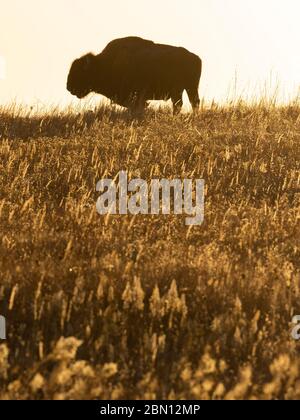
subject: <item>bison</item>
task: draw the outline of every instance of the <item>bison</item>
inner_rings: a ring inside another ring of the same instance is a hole
[[[147,100],[172,100],[174,113],[180,112],[182,105],[182,99],[183,91],[186,90],[193,109],[197,110],[200,102],[198,91],[202,68],[202,61],[198,56],[183,48],[160,44],[137,37],[128,37],[111,41],[100,54],[94,55],[90,53],[74,61],[69,72],[67,83],[67,88],[69,92],[81,99],[92,92],[104,95],[118,105],[132,109],[145,108]]]

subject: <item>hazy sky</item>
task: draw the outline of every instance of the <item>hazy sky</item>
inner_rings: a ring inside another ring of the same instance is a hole
[[[230,87],[232,92],[237,78],[237,93],[257,94],[262,93],[265,85],[269,88],[271,79],[273,85],[279,81],[281,90],[288,96],[296,95],[300,82],[300,56],[299,52],[300,38],[300,0],[102,0],[0,0],[0,65],[0,103],[6,103],[14,100],[27,103],[64,104],[72,98],[65,88],[67,74],[71,63],[74,59],[90,51],[100,52],[111,39],[131,35],[137,35],[159,42],[183,46],[200,55],[203,59],[204,67],[200,94],[208,99],[216,98],[217,100],[226,98]]]

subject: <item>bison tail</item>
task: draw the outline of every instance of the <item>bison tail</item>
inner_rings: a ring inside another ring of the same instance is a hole
[[[201,77],[202,71],[202,61],[199,56],[198,58],[197,56],[197,69],[200,77]]]

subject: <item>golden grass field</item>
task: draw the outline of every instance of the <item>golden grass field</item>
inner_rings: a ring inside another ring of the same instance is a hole
[[[300,399],[300,344],[291,338],[292,317],[300,312],[300,103],[278,106],[263,102],[251,105],[237,104],[203,106],[198,115],[180,115],[174,118],[169,111],[148,110],[144,118],[133,120],[127,113],[107,108],[96,112],[54,111],[43,115],[13,107],[0,109],[0,198],[1,254],[0,313],[7,318],[7,341],[0,341],[0,394],[2,399],[274,399]],[[205,224],[189,228],[184,225],[184,216],[100,216],[96,211],[96,182],[102,178],[113,177],[122,169],[127,170],[131,177],[152,178],[205,178]]]

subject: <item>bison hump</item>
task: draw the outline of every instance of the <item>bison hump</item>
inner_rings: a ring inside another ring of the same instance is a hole
[[[129,36],[131,37],[127,37],[113,40],[109,43],[102,52],[103,53],[109,53],[107,54],[118,52],[122,50],[123,49],[129,49],[133,48],[134,49],[141,48],[152,45],[155,43],[153,42],[139,37],[133,36]]]

